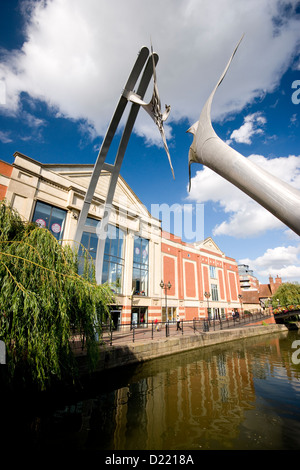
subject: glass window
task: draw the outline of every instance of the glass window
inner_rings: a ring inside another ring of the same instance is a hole
[[[133,269],[132,280],[132,287],[134,295],[148,295],[148,272],[149,250],[149,240],[136,236],[135,235],[134,244]]]
[[[98,227],[97,226],[100,221],[99,220],[88,217],[87,218],[85,223],[85,227],[86,226]]]
[[[125,235],[124,231],[115,226],[108,225],[107,237],[106,239],[104,253],[104,258],[102,276],[102,281],[103,283],[107,282],[116,293],[121,293],[122,291],[123,278],[124,262],[124,243]]]
[[[94,264],[95,264],[96,255],[97,251],[97,247],[98,239],[96,234],[87,232],[83,232],[82,238],[81,241],[81,245],[79,246],[78,255],[78,274],[82,275],[84,271],[84,251],[83,247],[86,249],[92,259]]]
[[[218,301],[219,300],[218,297],[218,288],[217,284],[212,284],[211,287],[212,300],[214,301]]]
[[[43,228],[47,228],[57,240],[62,239],[64,228],[66,216],[66,211],[45,203],[37,201],[33,217],[33,221],[39,226]]]
[[[118,293],[122,293],[124,258],[124,245],[125,233],[117,227],[108,225],[107,236],[105,242],[102,276],[102,283],[108,283],[114,292]],[[87,250],[95,263],[98,243],[98,238],[97,234],[89,232],[83,232],[81,243]],[[79,274],[82,275],[84,266],[83,252],[82,247],[80,247],[78,257],[79,255]]]
[[[216,274],[216,270],[215,266],[209,266],[210,272],[210,276],[211,278],[215,278],[217,277]]]

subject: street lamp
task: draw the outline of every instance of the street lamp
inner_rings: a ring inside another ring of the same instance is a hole
[[[204,295],[206,297],[207,301],[207,316],[209,319],[209,298],[211,294],[209,292],[205,292]]]
[[[167,290],[171,288],[172,286],[169,280],[168,285],[167,283],[166,285],[162,280],[160,283],[160,287],[165,290],[165,301],[166,317],[166,321],[168,320],[167,303]]]

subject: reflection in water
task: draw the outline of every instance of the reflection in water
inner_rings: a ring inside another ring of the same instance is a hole
[[[300,366],[293,364],[291,345],[297,334],[291,332],[226,343],[220,346],[210,347],[157,360],[123,371],[113,371],[96,377],[85,396],[73,403],[62,407],[45,420],[39,445],[46,449],[70,446],[87,450],[104,449],[108,450],[139,449],[159,450],[230,449],[295,449],[300,447]]]

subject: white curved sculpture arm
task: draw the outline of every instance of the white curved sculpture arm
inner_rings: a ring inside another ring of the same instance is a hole
[[[211,118],[211,107],[213,98],[215,93],[225,76],[232,60],[242,39],[241,38],[216,86],[212,92],[203,108],[199,120],[188,131],[195,135],[189,151],[189,176],[191,163],[200,163],[210,168],[236,186],[265,208],[300,236],[300,192],[296,189],[272,175],[258,166],[236,151],[219,138],[212,127]]]

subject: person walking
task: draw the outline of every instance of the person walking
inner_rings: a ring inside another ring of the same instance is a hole
[[[177,324],[177,330],[175,331],[181,330],[180,323],[180,318],[178,313],[176,318]]]

